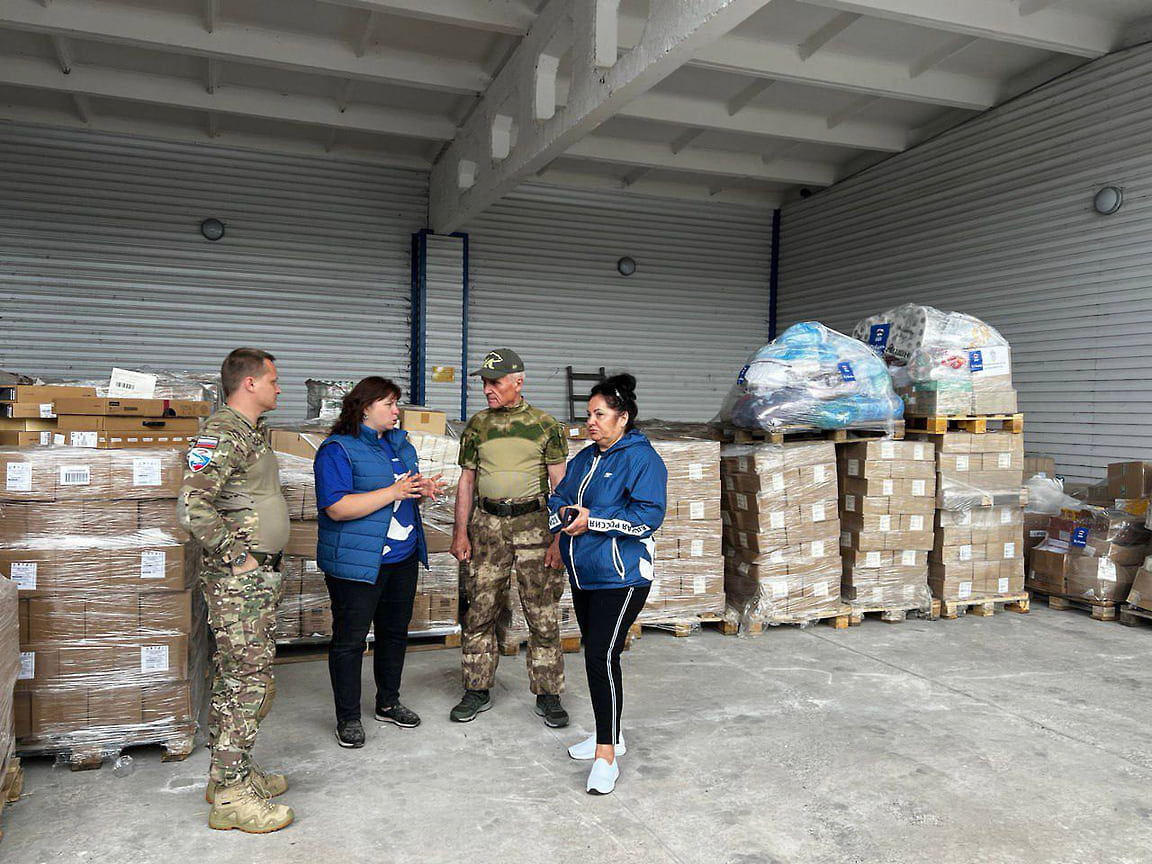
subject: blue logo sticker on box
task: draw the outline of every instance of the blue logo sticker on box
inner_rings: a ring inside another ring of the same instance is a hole
[[[847,361],[843,361],[838,364],[839,371],[844,382],[855,382],[856,380],[851,363]]]
[[[737,384],[743,386],[746,382],[747,373],[750,369],[750,365],[743,366],[738,375]]]
[[[868,344],[876,348],[885,348],[888,342],[891,325],[890,323],[871,325],[868,340]]]
[[[971,372],[978,372],[983,371],[983,358],[982,351],[978,350],[969,351],[969,366]]]
[[[1072,534],[1071,545],[1078,547],[1086,547],[1089,531],[1088,527],[1076,527]]]

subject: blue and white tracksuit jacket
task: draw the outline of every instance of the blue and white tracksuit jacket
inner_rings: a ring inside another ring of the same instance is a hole
[[[651,536],[663,523],[666,507],[667,468],[647,438],[637,431],[630,431],[603,453],[595,443],[586,447],[569,462],[565,476],[549,499],[550,529],[554,534],[561,529],[560,509],[571,504],[589,509],[588,532],[576,537],[562,536],[560,543],[561,556],[574,587],[586,590],[648,586],[654,577],[655,542]]]

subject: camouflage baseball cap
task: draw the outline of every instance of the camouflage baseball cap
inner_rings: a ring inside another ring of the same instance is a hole
[[[507,348],[499,348],[489,352],[485,357],[480,368],[470,373],[471,376],[480,376],[488,380],[495,380],[510,374],[524,371],[523,361],[517,353]]]

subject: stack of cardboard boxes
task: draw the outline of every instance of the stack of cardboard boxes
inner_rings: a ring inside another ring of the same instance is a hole
[[[1046,538],[1032,552],[1028,586],[1042,593],[1059,595],[1097,603],[1116,603],[1126,599],[1145,560],[1150,535],[1142,520],[1124,511],[1086,506],[1077,510],[1066,510],[1059,516],[1050,517]]]
[[[114,451],[58,447],[0,450],[0,573],[18,588],[21,665],[15,700],[16,731],[21,752],[114,751],[131,744],[161,742],[169,751],[188,752],[208,668],[207,630],[199,592],[193,589],[198,562],[193,545],[162,529],[173,522],[183,467],[180,451],[169,449]]]
[[[19,607],[18,588],[14,582],[0,578],[0,788],[8,772],[8,767],[15,753],[14,692],[20,670],[19,625]]]
[[[930,608],[931,602],[928,586],[928,556],[934,547],[934,518],[936,487],[936,469],[933,445],[925,442],[878,440],[841,445],[838,449],[841,530],[840,541],[843,564],[842,596],[855,610],[870,611]]]
[[[943,601],[958,602],[1022,592],[1024,587],[1023,540],[1023,435],[1004,432],[976,434],[965,431],[950,431],[936,435],[915,434],[908,437],[934,444],[937,475],[937,502],[934,545],[930,556],[929,581],[934,595]]]
[[[11,384],[0,386],[0,446],[21,446],[67,444],[66,435],[59,432],[55,400],[61,398],[84,398],[97,396],[95,388],[91,386]]]
[[[724,448],[721,463],[724,493],[725,585],[729,606],[742,629],[757,629],[764,624],[801,622],[834,616],[841,610],[841,562],[836,449],[830,441],[790,445],[729,445]]]

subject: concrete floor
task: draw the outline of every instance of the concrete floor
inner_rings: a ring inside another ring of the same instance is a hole
[[[154,747],[137,751],[133,774],[116,777],[109,768],[75,775],[43,759],[28,761],[24,800],[4,811],[3,862],[255,862],[331,864],[350,862],[733,862],[930,862],[934,864],[1012,862],[1152,862],[1152,631],[1093,621],[1083,614],[1037,608],[1031,614],[890,625],[870,620],[851,630],[780,628],[751,641],[707,632],[686,640],[650,630],[625,658],[627,753],[616,794],[601,799],[583,793],[587,764],[568,760],[563,748],[591,727],[581,660],[569,654],[570,730],[547,730],[532,713],[522,657],[501,667],[494,709],[469,725],[449,724],[446,714],[458,696],[457,651],[412,653],[406,670],[404,698],[426,721],[412,732],[367,722],[369,744],[361,751],[340,750],[333,738],[326,665],[314,662],[280,667],[280,697],[257,746],[261,764],[288,771],[298,823],[275,836],[253,837],[207,830],[203,786],[208,756],[202,749],[184,763],[162,764]]]

